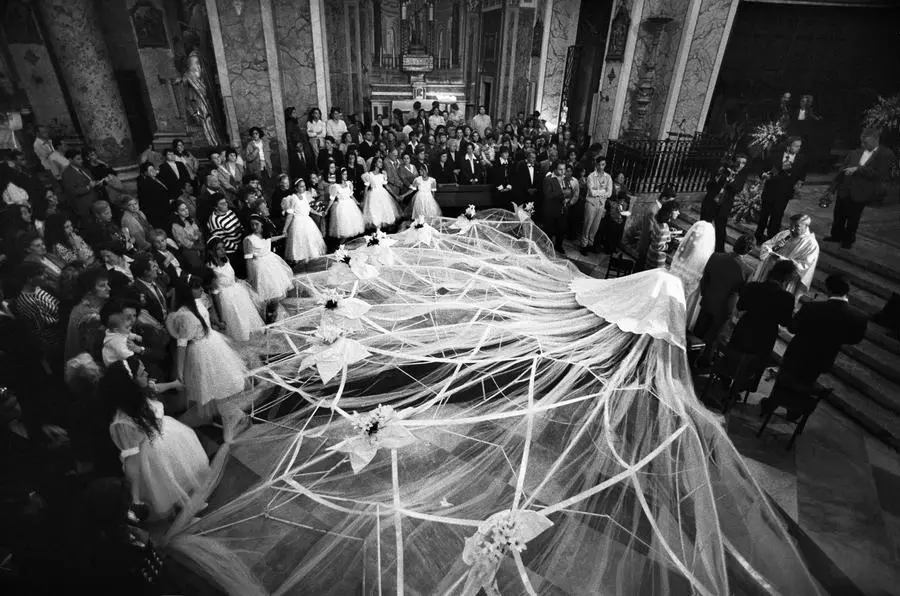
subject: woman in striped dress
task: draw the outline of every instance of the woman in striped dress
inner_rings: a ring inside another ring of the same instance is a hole
[[[661,268],[665,269],[668,249],[673,237],[672,225],[679,215],[678,204],[674,200],[662,205],[650,223],[650,240],[644,269]]]
[[[239,218],[229,207],[227,199],[223,196],[215,203],[213,212],[210,216],[207,224],[208,238],[210,239],[214,236],[221,238],[224,244],[228,259],[232,266],[237,277],[246,280],[247,273],[245,261],[241,245],[244,231]]]

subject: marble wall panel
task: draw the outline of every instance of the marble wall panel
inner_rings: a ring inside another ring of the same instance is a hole
[[[236,8],[238,4],[227,0],[217,0],[217,4],[230,85],[242,145],[248,138],[248,128],[255,126],[263,128],[269,141],[276,139],[275,125],[260,6],[258,1],[243,2],[239,15]],[[232,139],[232,144],[237,143],[239,139]]]
[[[63,98],[62,85],[51,63],[47,49],[43,44],[9,44],[8,48],[15,69],[19,76],[19,84],[25,91],[38,124],[48,125],[54,134],[66,136],[76,136],[76,131],[67,104]]]
[[[312,107],[320,107],[324,114],[327,106],[318,106],[315,66],[310,15],[309,0],[272,0],[284,104],[286,108],[292,106],[296,108],[297,114],[302,120]]]
[[[350,79],[352,72],[351,58],[347,51],[349,30],[344,13],[344,2],[336,0],[325,1],[325,16],[327,43],[327,52],[329,67],[332,106],[340,107],[346,115],[351,113],[353,103]],[[322,116],[327,119],[327,113]]]
[[[531,112],[531,107],[527,103],[529,88],[534,82],[530,68],[535,9],[531,8],[520,8],[517,34],[516,51],[514,58],[512,90],[508,113],[513,116],[520,111]]]
[[[546,65],[543,86],[543,95],[539,101],[541,116],[545,121],[549,130],[555,130],[559,119],[559,114],[568,48],[575,44],[578,26],[578,19],[580,11],[581,0],[557,0],[553,2],[550,24],[549,43],[545,60]]]
[[[702,0],[695,29],[675,110],[673,122],[677,124],[684,121],[684,133],[694,133],[700,125],[700,119],[705,99],[711,85],[716,84],[712,79],[714,65],[731,5],[735,0]]]

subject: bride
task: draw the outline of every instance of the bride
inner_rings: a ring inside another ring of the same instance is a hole
[[[692,225],[681,241],[674,255],[670,265],[669,271],[681,280],[684,290],[686,309],[686,324],[688,329],[692,329],[699,312],[700,292],[700,283],[706,264],[714,251],[715,243],[715,230],[713,224],[701,220]]]

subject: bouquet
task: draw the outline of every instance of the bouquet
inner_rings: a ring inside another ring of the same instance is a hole
[[[786,136],[786,132],[779,122],[770,122],[759,125],[752,130],[751,137],[751,146],[758,147],[765,153],[781,142]]]

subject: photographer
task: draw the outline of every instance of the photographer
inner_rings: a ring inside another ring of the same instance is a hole
[[[701,205],[701,219],[713,223],[715,228],[716,236],[715,248],[716,252],[724,252],[727,222],[733,205],[735,195],[743,189],[749,172],[746,167],[748,160],[747,155],[739,154],[727,161],[707,185],[707,191]]]

